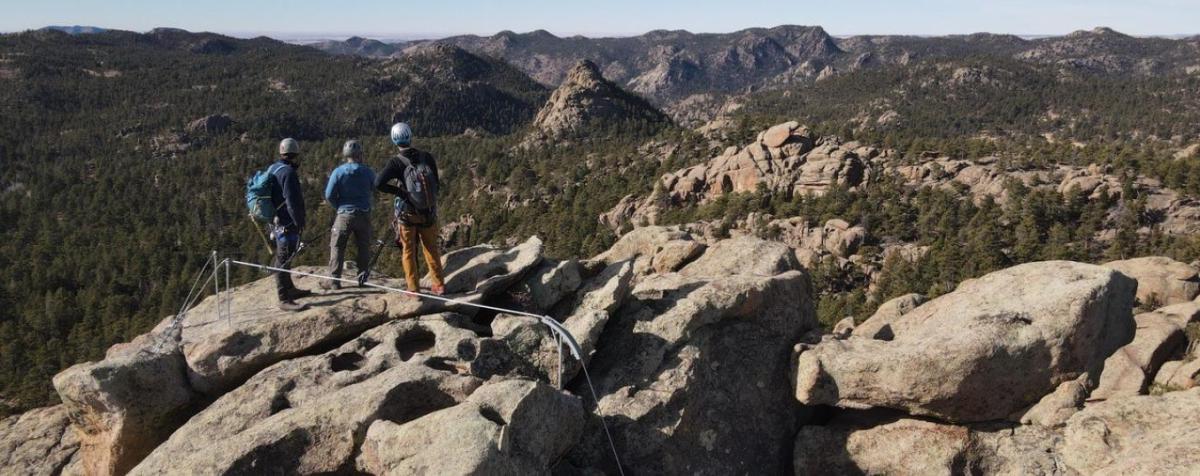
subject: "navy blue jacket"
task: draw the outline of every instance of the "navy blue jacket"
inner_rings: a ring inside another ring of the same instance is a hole
[[[296,166],[290,161],[286,159],[281,159],[275,163],[284,165],[276,168],[274,175],[276,179],[271,188],[271,198],[278,208],[276,212],[277,223],[289,232],[298,232],[304,229],[306,217],[305,205],[300,182],[296,170]]]

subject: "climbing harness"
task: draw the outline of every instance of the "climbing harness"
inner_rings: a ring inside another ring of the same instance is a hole
[[[214,287],[216,317],[218,322],[232,314],[232,288],[230,267],[235,265],[273,272],[280,272],[378,289],[456,305],[466,306],[536,319],[549,328],[554,336],[558,355],[558,389],[563,389],[564,358],[562,348],[566,346],[570,354],[578,361],[596,407],[596,413],[602,426],[619,473],[624,476],[623,468],[607,423],[600,411],[599,399],[586,366],[583,361],[583,352],[573,335],[556,320],[549,316],[498,307],[366,282],[360,283],[358,279],[346,279],[225,258],[221,259],[214,250],[199,272],[184,303],[163,334],[170,336],[181,327],[187,312],[194,304],[210,281]],[[196,286],[210,268],[212,272],[202,285]],[[293,257],[304,247],[302,242]],[[168,341],[162,338],[160,345]]]

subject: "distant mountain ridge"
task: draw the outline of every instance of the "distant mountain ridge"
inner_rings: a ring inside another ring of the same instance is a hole
[[[580,59],[594,61],[605,77],[624,88],[640,94],[666,109],[686,100],[696,101],[698,96],[739,94],[799,82],[811,82],[835,74],[869,68],[901,65],[932,58],[962,60],[980,56],[1012,58],[1025,62],[1061,67],[1070,72],[1151,76],[1186,73],[1200,67],[1200,48],[1195,37],[1177,39],[1129,36],[1104,27],[1059,36],[1025,39],[1015,35],[985,33],[945,36],[861,35],[835,38],[818,26],[785,25],[772,28],[752,28],[729,33],[699,34],[681,30],[654,30],[638,36],[604,38],[560,37],[541,29],[523,34],[505,30],[490,36],[464,35],[426,41],[453,44],[466,50],[503,59],[546,86],[557,86]],[[314,46],[333,53],[391,57],[422,41],[378,45],[358,37],[342,42],[325,42]]]
[[[72,35],[87,34],[102,33],[109,30],[104,28],[93,26],[83,26],[79,25],[67,26],[52,25],[41,28],[41,30],[50,30],[61,31]]]

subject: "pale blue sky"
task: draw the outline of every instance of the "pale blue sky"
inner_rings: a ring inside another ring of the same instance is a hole
[[[505,29],[521,32],[542,28],[557,34],[614,35],[638,34],[653,29],[685,29],[697,32],[726,32],[748,27],[786,24],[821,25],[833,35],[872,34],[952,34],[984,31],[1023,34],[1059,34],[1102,25],[1136,35],[1200,34],[1200,0],[849,0],[845,1],[773,0],[673,0],[657,1],[613,0],[534,0],[514,1],[456,0],[403,1],[227,0],[152,1],[148,0],[0,0],[0,31],[16,31],[50,25],[88,25],[142,31],[159,26],[238,34],[263,33],[281,37],[327,36],[422,37],[464,33],[490,34]]]

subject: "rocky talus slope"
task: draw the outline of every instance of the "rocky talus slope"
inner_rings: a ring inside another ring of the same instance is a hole
[[[270,278],[233,288],[224,313],[210,296],[172,326],[173,316],[145,335],[110,349],[104,360],[72,366],[53,380],[64,403],[0,420],[0,461],[6,474],[616,474],[606,426],[626,474],[821,474],[849,472],[915,474],[1109,474],[1116,473],[1185,474],[1200,465],[1200,389],[1195,389],[1197,357],[1185,334],[1200,318],[1195,292],[1174,293],[1177,303],[1148,313],[1132,313],[1139,287],[1161,285],[1171,274],[1138,272],[1137,262],[1103,266],[1061,261],[1024,264],[960,284],[957,290],[927,302],[918,296],[898,297],[861,325],[845,324],[830,335],[817,330],[810,280],[794,246],[747,236],[714,241],[678,228],[648,226],[626,233],[611,249],[588,260],[556,260],[543,256],[543,243],[535,237],[509,249],[482,245],[447,253],[448,290],[464,302],[492,304],[550,316],[567,328],[582,347],[581,361],[560,361],[555,337],[539,319],[363,289],[330,290],[305,299],[310,309],[291,314],[274,311]],[[300,287],[316,288],[313,278],[298,278]]]

